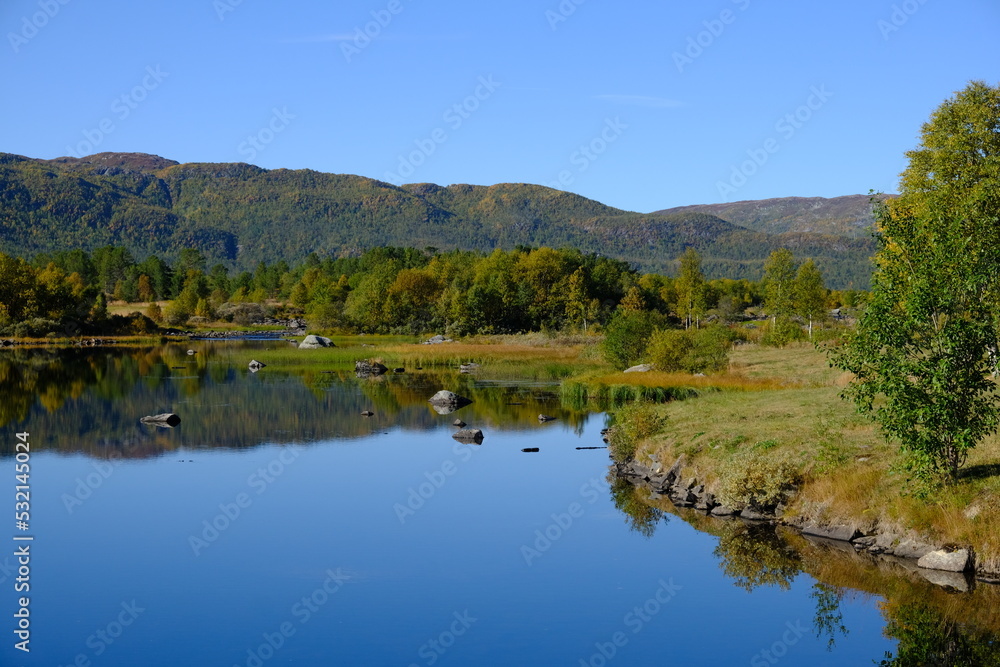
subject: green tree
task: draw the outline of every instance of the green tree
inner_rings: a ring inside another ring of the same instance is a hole
[[[778,317],[791,315],[794,311],[796,266],[793,254],[788,248],[782,248],[772,252],[765,262],[764,267],[763,285],[765,294],[765,307],[772,318],[772,324],[776,324]]]
[[[907,154],[911,160],[901,179],[900,198],[876,205],[879,247],[870,300],[854,337],[834,357],[835,364],[857,376],[844,393],[879,423],[885,436],[899,441],[916,476],[925,482],[954,479],[972,447],[998,427],[997,390],[993,378],[998,336],[996,301],[1000,247],[997,242],[1000,160],[1000,90],[975,83],[943,104],[923,127],[920,148]]]
[[[677,314],[684,320],[686,328],[690,328],[692,324],[696,324],[705,311],[705,279],[701,269],[701,258],[695,249],[689,247],[680,258],[680,273],[674,284],[677,297]]]
[[[809,323],[808,328],[809,338],[812,338],[814,320],[821,318],[825,313],[827,292],[824,285],[822,274],[811,258],[799,266],[794,281],[794,307],[797,314],[807,319]]]

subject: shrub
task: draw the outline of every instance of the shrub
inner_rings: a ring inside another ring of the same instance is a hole
[[[666,424],[666,417],[660,414],[650,404],[630,404],[615,413],[615,425],[608,431],[609,449],[614,459],[621,461],[632,459],[640,442],[660,432]]]
[[[163,316],[164,322],[172,326],[180,326],[185,325],[191,314],[179,301],[175,300],[168,303],[164,311]]]
[[[703,329],[675,330],[657,331],[651,339],[648,350],[648,357],[657,369],[668,372],[683,371],[695,373],[725,369],[728,364],[730,348],[736,337],[735,333],[727,327],[716,325]]]
[[[776,347],[783,347],[792,342],[805,340],[807,335],[803,328],[789,317],[783,316],[779,316],[773,321],[767,323],[764,327],[761,344]]]
[[[41,337],[45,336],[50,333],[61,331],[62,327],[58,322],[52,320],[41,318],[34,318],[8,326],[5,330],[5,335],[11,335],[18,338]]]
[[[164,315],[161,307],[157,302],[153,301],[147,307],[145,313],[146,317],[158,324],[163,322]]]
[[[155,333],[159,330],[155,322],[139,312],[133,312],[128,315],[113,315],[106,321],[100,329],[102,333],[109,335],[141,335]]]
[[[749,506],[761,510],[771,510],[784,499],[785,492],[793,488],[799,478],[798,468],[790,455],[786,453],[770,453],[756,445],[744,449],[732,457],[721,469],[719,497],[723,503],[734,509],[742,509]]]
[[[605,327],[605,337],[601,344],[602,356],[619,370],[627,368],[640,361],[646,353],[650,337],[663,321],[663,317],[657,313],[641,311],[626,311],[618,310]]]
[[[267,312],[261,304],[250,302],[240,302],[236,303],[230,302],[221,305],[216,312],[216,317],[227,322],[232,322],[242,326],[248,326],[263,321],[267,315]]]
[[[672,372],[684,370],[686,359],[692,350],[693,344],[691,337],[686,330],[663,330],[655,332],[651,338],[648,349],[648,358],[657,370]]]

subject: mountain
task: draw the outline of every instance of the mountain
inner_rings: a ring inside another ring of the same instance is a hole
[[[717,204],[684,206],[658,211],[653,215],[666,215],[696,212],[715,216],[738,226],[769,234],[792,233],[815,233],[842,236],[853,238],[868,238],[874,221],[870,199],[868,195],[852,195],[832,198],[812,197],[791,197]]]
[[[25,256],[69,248],[93,249],[106,245],[126,246],[139,260],[151,253],[173,260],[185,246],[199,248],[211,262],[222,262],[236,269],[253,269],[260,261],[298,263],[309,254],[347,256],[380,245],[489,251],[518,245],[572,247],[628,261],[645,271],[674,273],[678,256],[690,245],[700,251],[707,276],[759,278],[766,255],[780,247],[789,247],[801,258],[812,257],[824,272],[830,287],[863,287],[868,284],[873,243],[868,239],[790,229],[776,233],[752,230],[707,211],[681,210],[644,214],[620,210],[580,196],[536,185],[502,184],[492,186],[413,184],[399,187],[365,177],[286,169],[267,170],[243,163],[181,163],[156,156],[130,153],[103,153],[82,158],[35,159],[0,152],[0,252]]]

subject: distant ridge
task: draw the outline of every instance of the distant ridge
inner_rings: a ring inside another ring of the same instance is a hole
[[[0,252],[24,256],[76,248],[90,251],[105,245],[125,246],[139,259],[154,253],[173,260],[185,246],[199,248],[212,263],[222,262],[235,269],[253,270],[260,261],[298,263],[311,253],[348,257],[371,247],[386,245],[486,251],[521,246],[571,247],[620,259],[647,271],[674,273],[677,259],[689,246],[699,250],[708,276],[759,279],[765,257],[779,247],[790,247],[800,258],[813,257],[833,287],[867,287],[873,243],[861,234],[829,234],[830,225],[795,220],[794,205],[783,215],[756,216],[768,230],[749,228],[748,217],[727,209],[728,221],[707,207],[687,207],[649,214],[625,211],[573,194],[531,184],[465,185],[408,184],[400,187],[370,178],[309,170],[265,169],[243,163],[183,163],[142,153],[103,153],[85,157],[42,160],[0,152]],[[782,229],[771,219],[789,220]],[[824,233],[803,229],[805,223]]]
[[[850,195],[833,198],[813,197],[790,197],[741,201],[731,203],[683,206],[657,211],[654,215],[665,215],[688,212],[697,212],[712,215],[738,226],[769,234],[778,234],[791,232],[827,234],[855,238],[867,238],[874,222],[870,197],[866,195]]]

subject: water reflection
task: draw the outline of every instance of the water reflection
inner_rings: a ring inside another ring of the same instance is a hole
[[[310,367],[286,373],[272,366],[253,374],[245,363],[259,346],[283,344],[258,342],[205,345],[189,356],[187,345],[172,344],[138,349],[107,349],[7,350],[0,352],[0,426],[31,424],[40,437],[36,448],[140,459],[180,448],[245,448],[267,443],[304,442],[327,438],[353,439],[384,430],[429,431],[458,417],[478,428],[502,427],[506,430],[539,429],[538,413],[555,415],[561,425],[582,434],[589,411],[562,406],[556,383],[493,382],[451,371],[426,371],[357,378],[352,365]],[[437,414],[426,400],[441,388],[472,398],[473,403],[450,418]],[[138,425],[141,416],[174,411],[182,418],[181,426],[171,431]],[[4,442],[0,454],[10,455],[12,445]],[[361,416],[363,410],[375,413],[370,419]]]
[[[960,666],[971,667],[1000,665],[997,640],[1000,635],[1000,586],[978,582],[966,576],[920,571],[914,562],[856,552],[849,544],[807,537],[785,528],[775,528],[769,524],[711,517],[693,510],[676,508],[665,499],[651,498],[649,492],[622,480],[611,482],[615,505],[637,531],[649,537],[662,522],[653,511],[677,515],[701,531],[716,535],[719,541],[714,553],[723,572],[736,586],[749,592],[764,586],[788,591],[798,576],[804,572],[817,580],[810,595],[815,605],[813,629],[819,639],[826,638],[828,650],[849,633],[841,608],[845,598],[856,596],[883,598],[878,605],[885,622],[884,636],[898,642],[897,650],[872,663],[894,667]]]
[[[615,507],[625,515],[626,522],[632,530],[648,538],[652,537],[660,523],[668,521],[669,515],[662,510],[644,501],[642,495],[644,491],[632,485],[626,480],[611,472],[607,478],[610,488],[611,497]],[[649,492],[645,492],[647,499]]]
[[[898,641],[896,654],[888,653],[879,664],[883,667],[925,667],[929,666],[954,667],[998,666],[1000,662],[996,635],[950,619],[931,606],[912,603],[898,603],[887,602],[880,606],[888,624],[884,631],[887,636]]]

